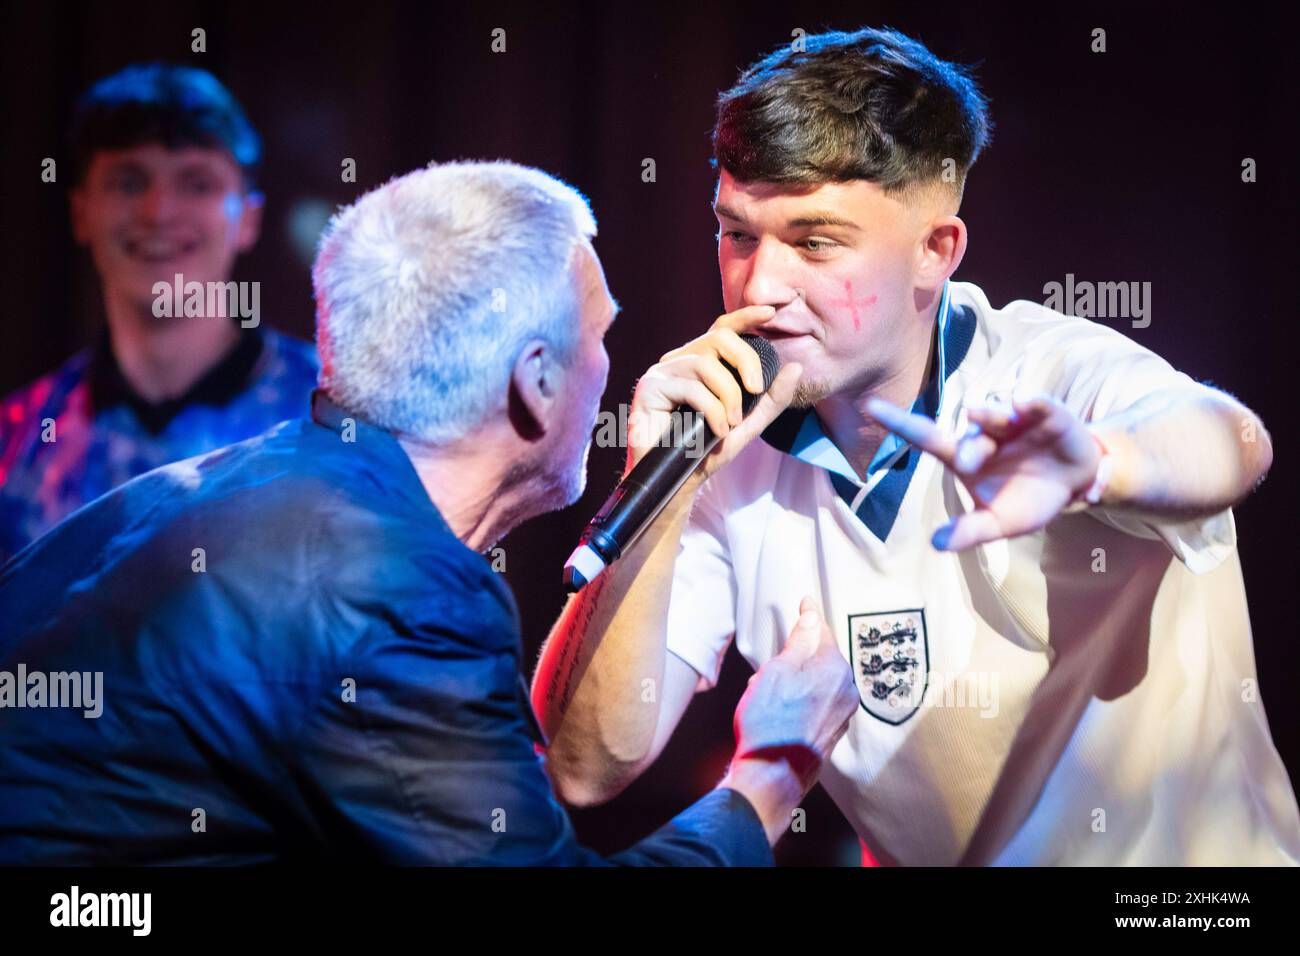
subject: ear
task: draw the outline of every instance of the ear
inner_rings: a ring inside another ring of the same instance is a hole
[[[265,202],[265,196],[261,192],[251,191],[245,194],[240,219],[236,247],[237,252],[244,253],[253,247],[260,236]]]
[[[922,242],[917,280],[919,287],[937,288],[956,271],[964,255],[967,245],[967,229],[963,220],[954,215],[940,217],[933,221]]]
[[[548,343],[535,339],[526,344],[515,361],[511,376],[508,403],[508,412],[511,423],[520,436],[528,440],[537,440],[553,429],[560,410],[560,400],[563,384],[563,369],[555,360],[554,351]]]

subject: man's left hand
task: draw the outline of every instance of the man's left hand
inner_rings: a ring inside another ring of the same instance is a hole
[[[1040,530],[1088,489],[1096,477],[1101,457],[1101,448],[1084,423],[1056,398],[1038,394],[1013,398],[1011,405],[992,403],[967,408],[970,427],[963,436],[950,435],[929,418],[903,410],[881,399],[870,399],[866,410],[880,423],[911,444],[935,456],[961,479],[976,502],[975,510],[952,519],[934,534],[932,541],[937,550],[960,551],[984,543]]]

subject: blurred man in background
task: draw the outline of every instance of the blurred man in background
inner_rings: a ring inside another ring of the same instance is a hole
[[[101,284],[105,324],[96,344],[0,402],[0,563],[82,505],[149,469],[256,435],[277,422],[304,414],[318,366],[311,346],[272,331],[261,323],[257,283],[230,284],[234,260],[257,242],[264,203],[255,181],[261,154],[260,139],[237,102],[211,74],[195,68],[154,64],[131,66],[95,84],[79,101],[71,131],[74,184],[69,197],[75,240],[89,250]]]

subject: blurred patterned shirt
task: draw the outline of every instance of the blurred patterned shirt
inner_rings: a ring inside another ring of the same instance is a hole
[[[107,330],[95,346],[80,351],[58,368],[0,402],[0,564],[78,508],[146,471],[258,435],[283,420],[307,415],[318,366],[314,345],[259,327],[241,330],[238,345],[179,398],[153,404],[140,397],[125,379],[111,351]]]

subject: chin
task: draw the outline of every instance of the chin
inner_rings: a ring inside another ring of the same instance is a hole
[[[532,516],[536,516],[562,510],[576,503],[585,491],[585,474],[575,476],[561,476],[550,482],[543,493],[536,498]]]
[[[568,492],[567,501],[560,507],[567,507],[577,502],[585,492],[587,483],[588,457],[590,449],[590,442],[584,448],[580,461],[575,468],[570,471],[566,485]]]
[[[570,506],[578,502],[582,497],[586,489],[586,474],[584,469],[578,476],[571,486],[570,493],[564,507]]]
[[[585,492],[587,481],[587,457],[588,445],[584,450],[580,460],[567,470],[552,474],[546,482],[546,491],[541,497],[541,511],[546,512],[564,509],[576,503]]]
[[[810,380],[804,376],[796,387],[790,406],[795,408],[804,409],[810,408],[833,393],[834,389],[830,382],[824,379],[816,380]]]

